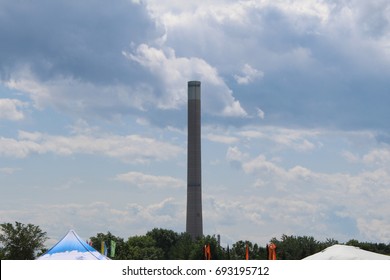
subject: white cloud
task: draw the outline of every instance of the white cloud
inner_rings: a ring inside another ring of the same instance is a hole
[[[125,238],[136,235],[144,234],[155,227],[171,228],[180,233],[181,223],[185,218],[184,213],[184,204],[180,203],[172,198],[168,197],[151,204],[132,203],[122,206],[100,201],[80,204],[76,203],[33,205],[28,205],[28,209],[26,208],[16,211],[2,209],[0,212],[0,222],[19,221],[26,224],[29,223],[39,225],[41,229],[47,232],[50,239],[47,243],[50,247],[70,229],[74,229],[82,237],[86,239],[93,236],[100,232],[106,233],[108,230],[115,235]]]
[[[364,165],[375,168],[383,166],[387,166],[390,161],[390,150],[389,148],[385,146],[386,147],[381,146],[383,147],[377,147],[372,149],[368,151],[364,154],[363,155],[355,154],[350,151],[344,151],[342,152],[342,156],[348,160],[349,162],[357,164],[360,163],[366,164]]]
[[[284,169],[269,161],[268,161],[264,155],[259,155],[259,156],[251,160],[244,163],[243,166],[243,170],[248,173],[255,173],[261,171],[273,176],[277,176],[283,179],[286,175],[286,171]]]
[[[221,84],[221,79],[218,77],[216,69],[207,64],[204,60],[197,58],[192,58],[176,57],[173,49],[168,49],[167,54],[162,50],[151,47],[145,44],[142,44],[137,47],[135,54],[123,52],[123,54],[130,59],[137,62],[148,69],[160,78],[164,85],[163,96],[158,102],[158,106],[161,108],[166,109],[176,108],[186,103],[187,99],[183,85],[183,81],[185,82],[190,80],[199,79],[203,82],[210,82],[214,84]]]
[[[145,44],[140,44],[134,53],[122,53],[129,59],[137,62],[148,69],[162,81],[164,89],[162,89],[163,95],[158,101],[158,107],[165,109],[177,108],[187,102],[186,88],[183,85],[183,81],[200,80],[204,86],[202,86],[202,91],[206,91],[208,100],[205,104],[204,108],[210,113],[219,114],[225,116],[243,117],[248,115],[241,106],[239,101],[235,100],[232,93],[218,73],[217,69],[208,64],[205,60],[195,57],[177,57],[174,50],[168,47],[166,51],[149,46]]]
[[[2,168],[0,168],[0,173],[2,173],[8,175],[14,174],[16,172],[20,170],[20,168],[4,167]]]
[[[209,141],[221,143],[227,144],[231,144],[239,141],[239,138],[225,135],[219,135],[211,133],[208,134],[203,137],[209,140]]]
[[[390,163],[390,149],[386,148],[379,148],[371,151],[364,155],[362,159],[364,163],[368,164],[377,165],[386,165]]]
[[[208,218],[205,222],[207,227],[212,229],[213,232],[222,233],[222,240],[231,244],[240,240],[249,240],[264,244],[268,243],[271,238],[275,237],[279,238],[283,234],[292,234],[297,235],[301,233],[296,231],[296,225],[300,225],[303,234],[310,232],[320,232],[321,222],[317,225],[313,225],[313,220],[320,219],[321,206],[314,201],[308,201],[303,197],[296,196],[292,197],[278,196],[269,195],[264,189],[259,192],[251,195],[242,195],[230,196],[226,193],[213,197],[205,197],[204,204],[208,211]],[[237,231],[237,228],[244,229]]]
[[[301,152],[305,152],[313,150],[321,145],[318,141],[318,137],[320,137],[321,133],[320,131],[312,130],[283,128],[274,126],[263,126],[265,127],[248,126],[237,132],[237,135],[249,139],[262,139],[267,140],[278,145],[282,148],[287,149],[292,149]]]
[[[18,139],[0,137],[0,155],[14,157],[23,158],[35,153],[40,154],[52,153],[64,156],[68,156],[74,154],[94,154],[103,155],[129,162],[138,163],[142,163],[154,160],[166,160],[175,157],[183,152],[182,148],[168,143],[137,135],[117,136],[119,135],[102,135],[98,136],[86,135],[62,136],[45,134],[37,132],[32,132],[20,131]]]
[[[3,119],[14,121],[24,120],[25,116],[23,112],[21,109],[25,108],[29,105],[26,103],[16,99],[1,99],[0,97],[0,120]]]
[[[287,2],[283,0],[251,1],[231,1],[227,0],[217,1],[213,0],[198,2],[196,4],[187,2],[175,1],[164,2],[153,0],[148,0],[147,3],[149,9],[155,17],[159,16],[164,24],[171,29],[176,26],[189,25],[195,25],[196,22],[204,22],[213,18],[219,24],[225,23],[248,24],[248,19],[251,11],[256,10],[260,10],[270,8],[277,9],[293,16],[306,16],[317,17],[322,21],[326,22],[329,16],[331,5],[325,2],[298,0]]]
[[[273,201],[272,208],[276,214],[273,218],[288,224],[291,220],[302,224],[306,218],[309,226],[303,231],[309,232],[314,230],[318,236],[322,236],[323,227],[335,228],[334,237],[339,238],[349,238],[353,235],[359,234],[361,238],[373,240],[387,240],[390,236],[385,227],[379,227],[388,221],[387,214],[390,210],[386,198],[390,193],[388,186],[390,182],[390,169],[381,167],[370,171],[361,171],[355,174],[345,173],[326,173],[316,172],[306,167],[298,165],[288,169],[275,162],[268,160],[263,154],[253,158],[240,156],[241,152],[236,148],[230,150],[230,158],[240,162],[242,167],[243,171],[255,177],[252,192],[260,192],[267,196],[267,200],[262,199],[262,204]],[[348,221],[349,230],[337,225],[343,221]],[[377,220],[378,227],[370,228],[372,220]],[[317,229],[310,228],[312,222]],[[343,231],[350,231],[349,234],[344,235]],[[252,198],[257,196],[252,193]],[[343,209],[341,212],[335,209]],[[325,222],[323,216],[327,217]]]
[[[242,130],[238,132],[238,136],[239,135],[243,137],[251,139],[256,138],[264,138],[265,136],[265,134],[262,129],[242,129]]]
[[[243,117],[247,116],[247,115],[246,111],[242,108],[239,101],[237,100],[232,99],[230,104],[226,104],[226,105],[221,114],[222,116],[237,117]]]
[[[236,74],[234,77],[238,84],[248,84],[254,81],[263,77],[264,75],[265,74],[261,71],[254,68],[248,64],[245,64],[242,69],[240,75]]]
[[[292,179],[298,179],[304,181],[316,176],[315,175],[312,171],[307,168],[303,167],[298,165],[299,166],[295,166],[289,170],[288,171],[288,176]]]
[[[248,155],[240,151],[238,147],[229,147],[226,154],[226,159],[229,161],[235,161],[242,162],[249,157],[248,156]]]
[[[343,157],[348,161],[352,163],[360,161],[359,160],[359,156],[356,155],[349,151],[343,151],[342,154]]]
[[[277,143],[286,147],[291,148],[295,150],[304,152],[305,151],[309,151],[314,149],[317,145],[312,142],[313,141],[308,139],[312,138],[316,138],[319,132],[317,131],[305,130],[281,129],[277,129],[273,134],[269,135],[270,139],[271,139]]]
[[[257,108],[257,114],[259,118],[263,120],[265,117],[265,112],[259,108]]]
[[[155,99],[153,96],[153,90],[150,86],[140,83],[134,86],[122,85],[124,84],[106,85],[94,84],[77,79],[60,77],[47,81],[40,81],[34,78],[33,74],[28,70],[24,70],[14,74],[15,78],[8,81],[4,84],[9,88],[21,91],[29,94],[34,103],[35,107],[41,110],[47,107],[53,107],[71,114],[87,115],[89,113],[99,114],[99,111],[111,111],[112,116],[117,114],[118,108],[127,108],[130,110],[145,111],[145,107],[149,105],[155,105]]]
[[[287,2],[282,0],[274,1],[266,1],[267,5],[276,7],[281,10],[285,12],[285,13],[294,17],[299,17],[303,18],[308,17],[314,17],[319,19],[323,23],[327,23],[332,7],[332,3],[328,3],[327,1],[314,1],[296,0]]]
[[[114,179],[121,181],[140,187],[163,188],[177,188],[185,186],[187,184],[182,180],[168,176],[160,176],[142,173],[143,172],[135,172],[130,172],[119,174]]]

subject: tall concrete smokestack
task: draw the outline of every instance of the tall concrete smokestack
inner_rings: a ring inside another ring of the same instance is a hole
[[[193,239],[203,236],[202,205],[201,170],[201,97],[200,99],[201,91],[201,85],[200,81],[188,81],[188,138],[187,169],[187,207],[186,228],[186,232],[190,234]]]

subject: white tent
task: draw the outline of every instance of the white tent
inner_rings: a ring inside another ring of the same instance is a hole
[[[107,260],[110,259],[100,253],[89,245],[78,236],[74,230],[70,230],[61,240],[43,255],[36,259],[39,260]]]
[[[305,260],[390,260],[390,256],[384,255],[363,250],[357,247],[344,245],[333,245],[320,252],[302,259]]]

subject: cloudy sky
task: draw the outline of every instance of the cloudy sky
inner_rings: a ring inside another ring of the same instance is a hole
[[[345,242],[353,238],[362,241],[390,243],[390,2],[386,0],[365,1],[353,0],[248,0],[244,1],[220,0],[195,1],[127,0],[43,0],[31,1],[0,0],[0,222],[18,222],[38,224],[54,242],[72,228],[85,238],[109,231],[124,238],[145,233],[155,226],[185,232],[187,113],[187,80],[202,81],[202,167],[204,234],[221,234],[222,244],[231,244],[239,240],[250,240],[264,245],[273,237],[279,238],[282,234],[311,236],[323,241],[330,237]]]

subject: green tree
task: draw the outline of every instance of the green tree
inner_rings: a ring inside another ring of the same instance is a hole
[[[375,252],[382,254],[390,255],[390,244],[388,245],[387,245],[383,243],[378,243],[380,244],[376,244],[376,250]]]
[[[345,245],[359,247],[360,244],[358,240],[352,239],[350,240],[346,243],[345,244]]]
[[[276,246],[277,258],[285,260],[299,260],[316,253],[324,249],[324,245],[317,241],[313,237],[303,236],[288,236],[284,234],[279,242],[276,238],[270,239]],[[334,242],[333,240],[330,242]]]
[[[92,247],[94,247],[97,251],[101,252],[101,245],[104,241],[107,247],[108,245],[108,249],[107,256],[112,259],[117,260],[121,260],[125,259],[128,254],[128,247],[123,238],[115,236],[108,231],[107,234],[99,233],[94,237],[91,237],[90,239],[92,243]],[[111,241],[114,241],[116,245],[115,251],[115,255],[111,257]]]
[[[346,245],[353,246],[357,247],[364,250],[374,252],[376,253],[390,255],[390,244],[388,245],[387,245],[383,243],[379,243],[359,242],[358,240],[352,239],[346,243]]]
[[[241,241],[238,241],[232,245],[232,249],[230,251],[230,258],[232,259],[243,260],[245,259],[246,251],[246,247],[248,244],[249,258],[250,259],[267,259],[267,255],[265,247],[262,247],[255,243],[253,243],[249,241],[245,241],[239,240]]]
[[[152,237],[144,235],[146,236],[138,236],[130,237],[127,242],[128,250],[128,254],[126,259],[141,260],[160,260],[164,258],[164,251],[160,248],[156,247],[156,241]]]
[[[231,249],[230,252],[230,258],[233,260],[244,260],[245,258],[245,253],[247,241],[240,240],[233,244]],[[252,246],[251,242],[250,245]]]
[[[44,243],[47,239],[47,233],[42,231],[39,227],[32,224],[25,225],[19,222],[15,222],[15,225],[10,223],[6,223],[0,224],[0,239],[1,249],[0,247],[1,255],[0,253],[2,259],[15,260],[32,260],[36,258],[38,254],[46,250]]]
[[[329,247],[340,243],[336,240],[332,238],[327,238],[325,242],[320,242],[320,247],[321,247],[320,249],[322,250]]]
[[[171,254],[170,255],[172,259],[177,260],[189,260],[191,254],[195,247],[195,243],[189,233],[181,233],[178,237],[178,241],[173,246],[171,250]]]
[[[189,257],[189,259],[197,260],[201,260],[205,259],[204,249],[205,245],[210,245],[211,257],[212,260],[221,260],[225,258],[225,254],[221,247],[220,247],[216,238],[213,234],[213,236],[207,235],[194,241],[191,252],[188,257]]]
[[[163,251],[163,259],[167,260],[172,259],[174,259],[172,254],[172,250],[173,248],[179,240],[179,234],[171,230],[155,228],[154,229],[148,232],[147,232],[146,236],[152,237],[155,242],[155,246]]]

